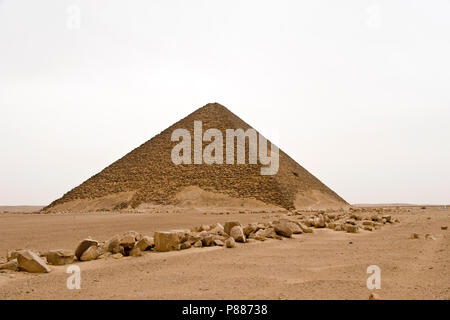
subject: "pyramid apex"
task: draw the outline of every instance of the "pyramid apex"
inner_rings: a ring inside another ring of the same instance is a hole
[[[213,103],[209,103],[203,106],[201,109],[224,109],[229,110],[226,107],[217,102],[211,102]]]

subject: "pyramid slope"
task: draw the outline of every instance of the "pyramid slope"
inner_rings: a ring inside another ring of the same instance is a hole
[[[135,207],[143,203],[168,204],[174,204],[176,194],[185,187],[197,186],[205,190],[226,194],[233,197],[244,198],[252,198],[288,209],[294,208],[303,202],[308,203],[312,194],[319,193],[321,198],[336,204],[347,205],[345,201],[282,151],[279,151],[279,172],[272,176],[266,176],[260,175],[261,164],[220,165],[216,164],[210,165],[203,164],[179,165],[172,164],[171,155],[172,148],[179,142],[171,142],[171,136],[174,129],[181,128],[189,130],[193,138],[193,125],[195,120],[201,120],[203,124],[203,132],[210,128],[217,128],[223,133],[228,129],[236,129],[241,128],[245,130],[251,127],[223,106],[217,103],[211,103],[197,110],[168,128],[126,155],[49,205],[46,209],[53,208],[70,201],[85,199],[93,199],[109,196],[113,194],[133,194],[121,205]]]

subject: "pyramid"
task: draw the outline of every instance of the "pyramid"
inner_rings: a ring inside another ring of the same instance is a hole
[[[203,132],[210,128],[215,128],[224,133],[226,129],[239,129],[248,130],[250,126],[226,108],[218,103],[210,103],[198,109],[129,153],[49,205],[45,210],[69,207],[63,205],[78,202],[78,206],[71,207],[83,211],[83,203],[102,200],[114,209],[127,208],[135,208],[142,204],[177,205],[176,195],[185,188],[194,186],[206,191],[226,195],[234,198],[255,199],[264,203],[288,209],[315,207],[343,207],[348,205],[345,201],[282,151],[279,149],[279,171],[273,175],[260,175],[262,164],[249,164],[247,160],[245,164],[173,164],[171,157],[172,148],[179,143],[171,140],[172,131],[179,128],[187,129],[193,138],[194,121],[202,120]],[[248,142],[245,153],[248,157]],[[210,143],[203,142],[203,148]]]

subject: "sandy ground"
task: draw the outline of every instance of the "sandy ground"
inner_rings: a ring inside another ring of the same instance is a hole
[[[295,235],[294,239],[274,240],[239,245],[233,249],[218,247],[198,248],[175,252],[162,253],[150,252],[139,258],[127,257],[118,260],[110,259],[78,263],[81,269],[81,290],[69,290],[66,286],[66,266],[53,267],[50,274],[34,274],[11,272],[0,273],[0,299],[367,299],[371,291],[366,286],[367,275],[366,270],[369,265],[378,265],[381,269],[381,289],[376,291],[383,299],[450,299],[450,232],[440,227],[450,225],[450,209],[435,208],[422,209],[414,207],[392,215],[401,220],[401,224],[387,225],[375,232],[363,231],[357,234],[352,234],[325,229],[315,229],[313,234]],[[78,241],[88,236],[101,240],[106,240],[115,234],[130,230],[135,230],[151,236],[153,231],[186,228],[204,223],[223,222],[236,219],[243,223],[272,220],[283,213],[202,213],[195,210],[185,212],[120,214],[115,213],[65,214],[29,214],[7,213],[0,214],[0,256],[4,257],[7,249],[22,248],[44,250],[64,248],[75,249]],[[427,240],[423,237],[427,233],[433,234],[437,240]],[[420,234],[420,239],[409,239],[412,232]]]

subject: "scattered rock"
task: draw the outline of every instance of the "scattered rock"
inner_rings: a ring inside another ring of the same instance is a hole
[[[180,246],[180,250],[183,250],[191,248],[191,243],[188,241],[183,242]]]
[[[24,250],[17,253],[17,260],[19,269],[25,271],[32,273],[47,273],[51,271],[51,270],[45,262],[35,253],[29,250]]]
[[[198,241],[201,241],[202,239],[202,237],[201,236],[190,233],[188,239],[188,241],[192,244],[193,244]]]
[[[277,236],[275,231],[273,227],[268,228],[261,231],[263,232],[260,234],[266,238],[276,238],[276,236]]]
[[[99,253],[98,247],[97,244],[93,244],[95,245],[91,245],[88,249],[84,251],[79,260],[82,261],[89,261],[97,259],[100,254]]]
[[[176,233],[178,237],[178,242],[180,243],[184,243],[182,242],[188,241],[189,235],[190,234],[189,230],[173,230],[169,231],[172,232]]]
[[[282,220],[277,224],[275,224],[274,229],[277,234],[285,237],[290,238],[292,237],[293,231],[291,230],[287,221]]]
[[[298,223],[299,227],[301,228],[304,233],[313,233],[313,230],[304,224],[300,223]]]
[[[209,232],[211,234],[225,235],[224,227],[219,223],[215,223],[217,224],[211,225],[211,228]]]
[[[314,227],[317,228],[324,228],[325,226],[325,220],[323,216],[324,215],[321,215],[315,218],[314,219]]]
[[[373,228],[369,226],[364,226],[364,230],[371,231],[373,231]]]
[[[447,230],[448,228],[448,226],[441,226],[441,230]]]
[[[97,241],[90,239],[83,239],[78,245],[75,251],[75,255],[78,260],[80,260],[81,257],[84,252],[93,245],[98,246],[98,241]]]
[[[231,229],[230,234],[230,236],[237,242],[241,242],[245,243],[246,242],[246,238],[244,234],[243,230],[241,226],[235,226]]]
[[[154,239],[151,237],[147,236],[143,236],[141,240],[140,240],[136,243],[135,248],[139,248],[142,252],[143,251],[149,250],[154,247]]]
[[[261,235],[255,235],[253,239],[260,241],[265,241],[266,239],[267,238]]]
[[[224,232],[229,235],[230,235],[231,229],[235,226],[241,226],[241,224],[237,221],[228,221],[230,222],[225,222],[224,228]]]
[[[313,219],[315,218],[310,218],[305,221],[305,225],[308,227],[314,227],[315,220]]]
[[[299,234],[303,233],[303,231],[302,229],[297,222],[289,221],[288,220],[288,224],[287,222],[289,228],[291,229],[293,234]]]
[[[1,264],[0,265],[0,270],[5,270],[18,271],[19,269],[18,263],[17,259],[12,259],[5,263]]]
[[[155,232],[154,235],[155,250],[158,251],[163,252],[175,250],[178,250],[179,246],[179,237],[177,233],[175,232]]]
[[[349,233],[357,233],[358,231],[358,226],[350,224],[346,224],[344,227],[346,232]]]
[[[419,234],[415,233],[414,233],[412,234],[411,234],[410,238],[413,239],[419,239]]]
[[[17,259],[17,253],[23,250],[21,249],[17,249],[15,250],[11,250],[7,251],[7,256],[6,254],[7,261],[10,261],[14,259]]]
[[[229,248],[234,248],[235,246],[235,240],[231,237],[229,237],[225,242],[226,247]]]
[[[112,254],[111,257],[115,259],[119,259],[123,257],[124,256],[120,253],[114,253],[116,254]]]
[[[247,237],[252,233],[256,231],[256,225],[247,225],[247,226],[243,228],[243,232],[246,237]]]
[[[224,246],[224,242],[222,240],[216,239],[215,241],[214,239],[214,244],[217,246]]]
[[[371,218],[371,220],[377,222],[381,222],[381,220],[377,215],[373,215]]]
[[[214,244],[214,240],[212,235],[206,234],[207,235],[203,235],[201,241],[203,246],[212,246]]]
[[[199,248],[203,246],[202,241],[200,240],[198,241],[196,241],[193,246],[197,248]]]
[[[134,235],[129,233],[127,233],[123,235],[120,240],[119,245],[125,249],[126,249],[130,250],[134,248],[135,242],[136,240]]]
[[[134,237],[134,242],[140,241],[142,238],[143,237],[141,233],[134,231],[126,231],[128,232],[124,233],[124,236],[130,236]]]
[[[121,236],[119,235],[115,235],[115,236],[106,242],[104,248],[105,246],[105,251],[109,252],[113,254],[120,253],[123,255],[125,254],[124,249],[121,245],[120,247]]]
[[[64,265],[73,263],[74,259],[75,259],[74,252],[68,250],[61,249],[57,250],[50,250],[46,255],[47,263],[48,263],[52,265]]]

